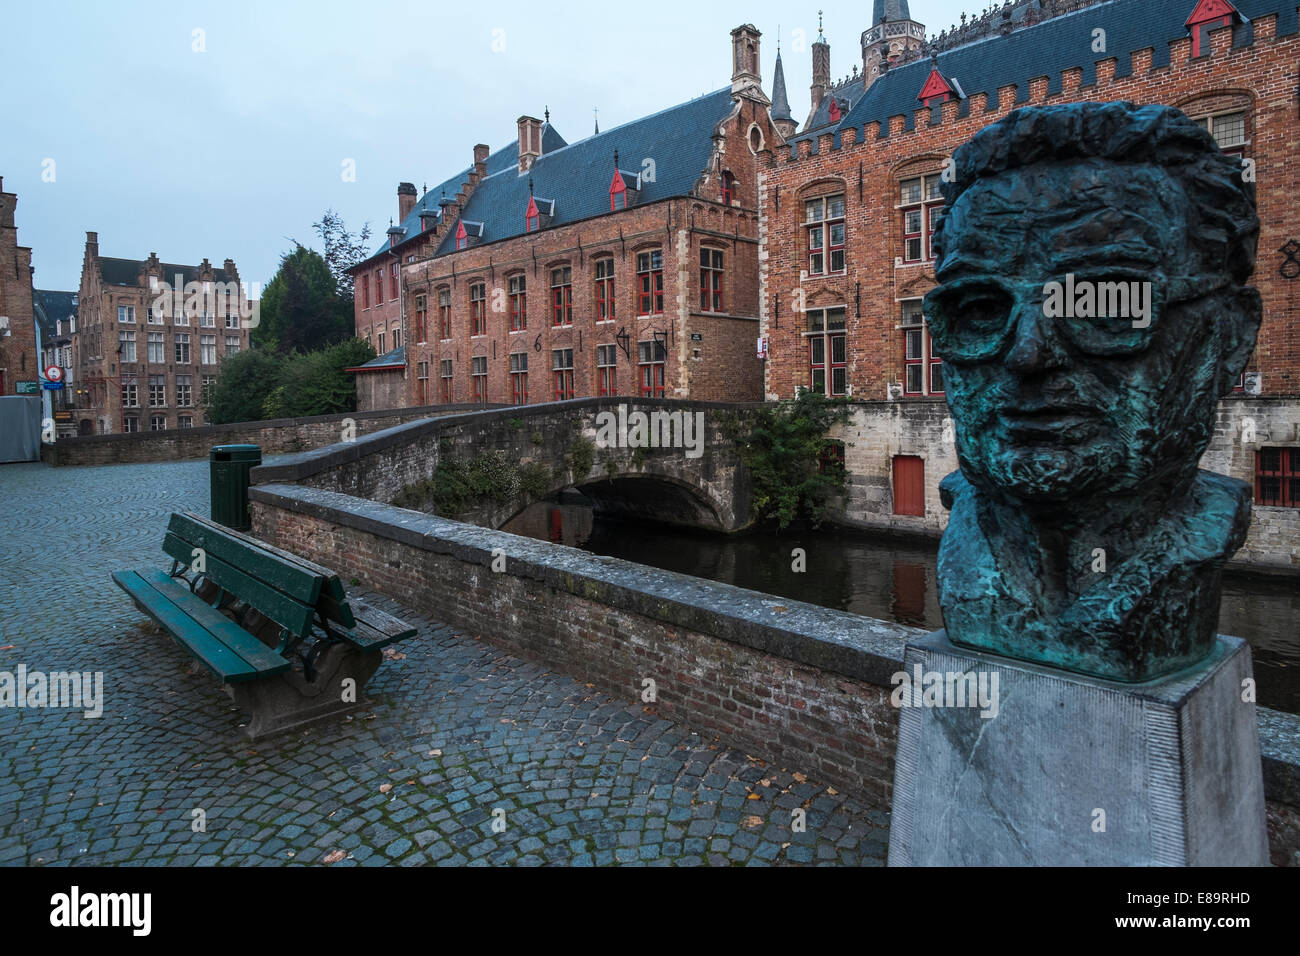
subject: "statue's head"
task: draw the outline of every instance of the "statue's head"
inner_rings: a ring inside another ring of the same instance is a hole
[[[1115,102],[1025,108],[984,129],[954,153],[951,180],[941,187],[947,205],[934,239],[938,284],[923,305],[936,351],[945,363],[945,384],[962,472],[984,492],[1038,504],[1177,485],[1190,480],[1212,433],[1217,399],[1233,390],[1252,352],[1261,317],[1260,294],[1245,284],[1253,271],[1259,228],[1253,187],[1240,160],[1223,155],[1207,131],[1175,108]]]

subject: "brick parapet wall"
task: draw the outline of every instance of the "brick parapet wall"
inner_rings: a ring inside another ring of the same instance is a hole
[[[55,443],[42,445],[41,460],[52,465],[96,465],[181,460],[206,458],[214,445],[248,443],[261,446],[263,455],[301,452],[341,441],[344,420],[353,419],[359,436],[411,421],[460,411],[459,406],[430,406],[310,417],[234,423],[165,431],[61,438]]]
[[[319,489],[273,484],[250,489],[254,534],[322,563],[435,618],[531,660],[540,661],[626,700],[640,699],[646,678],[655,680],[657,714],[715,735],[766,759],[807,769],[838,788],[881,804],[890,800],[898,717],[890,703],[891,675],[901,670],[903,645],[922,631],[510,535]],[[1258,709],[1273,858],[1278,864],[1300,860],[1300,717]],[[493,556],[505,556],[504,571],[492,571]]]

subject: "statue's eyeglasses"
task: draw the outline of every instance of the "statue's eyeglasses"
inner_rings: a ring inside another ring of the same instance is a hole
[[[975,363],[997,358],[1009,347],[1018,321],[1026,319],[1043,323],[1083,353],[1101,356],[1134,354],[1147,348],[1168,305],[1200,298],[1226,286],[1225,277],[1171,277],[1139,271],[1108,270],[1103,273],[1070,274],[1053,281],[1010,281],[994,276],[968,276],[945,283],[926,295],[923,308],[937,351],[946,361]]]

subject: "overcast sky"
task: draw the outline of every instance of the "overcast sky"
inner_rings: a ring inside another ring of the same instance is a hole
[[[515,140],[517,116],[551,110],[551,124],[571,143],[592,133],[594,106],[604,130],[729,84],[730,30],[745,20],[762,30],[762,82],[770,94],[778,28],[793,114],[802,123],[809,107],[810,53],[822,7],[834,79],[860,64],[859,39],[872,10],[869,1],[812,3],[807,9],[765,0],[737,5],[690,2],[580,3],[305,2],[64,2],[9,3],[0,19],[0,117],[0,171],[5,191],[18,193],[18,242],[33,248],[36,288],[77,290],[86,230],[98,231],[101,255],[189,263],[235,259],[243,279],[265,284],[294,240],[320,248],[311,225],[331,206],[355,229],[368,219],[378,239],[396,214],[398,181],[433,185],[470,165],[475,142],[498,148]],[[912,0],[911,15],[936,32],[986,4],[957,0]],[[355,182],[343,181],[344,162],[355,162]]]

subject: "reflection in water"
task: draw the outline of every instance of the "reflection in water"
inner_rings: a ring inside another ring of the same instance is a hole
[[[538,502],[510,521],[503,530],[779,596],[872,617],[927,628],[943,627],[936,591],[936,543],[906,543],[833,528],[783,532],[756,532],[729,536],[643,523],[627,523],[596,517],[583,496],[567,491],[558,502]],[[1291,581],[1276,582],[1229,574],[1225,579],[1219,632],[1245,638],[1251,643],[1260,704],[1300,714],[1300,587]],[[804,559],[800,563],[795,549],[803,549]]]

